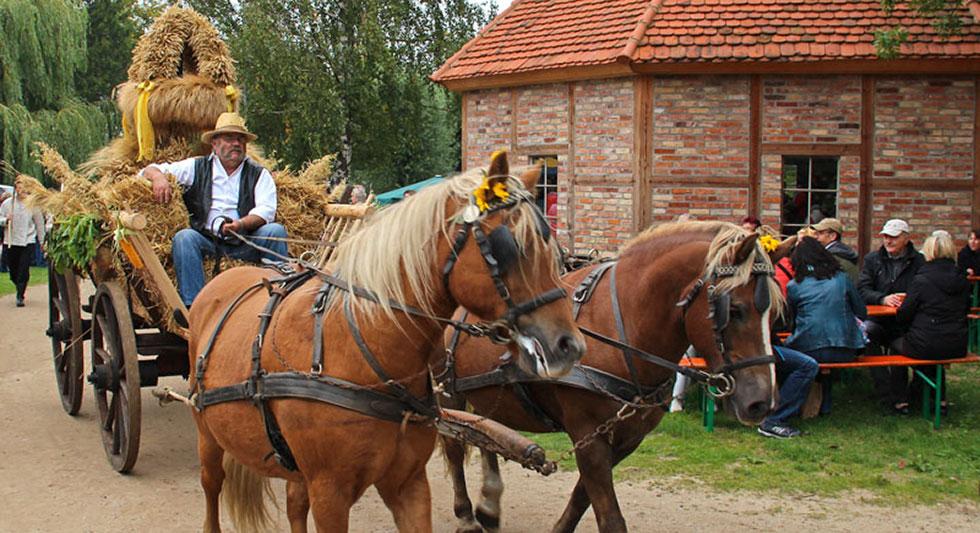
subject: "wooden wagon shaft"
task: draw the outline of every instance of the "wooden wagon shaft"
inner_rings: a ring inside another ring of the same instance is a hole
[[[148,274],[167,309],[171,312],[179,311],[185,318],[189,316],[189,311],[183,303],[178,293],[153,249],[151,244],[142,231],[147,226],[146,216],[136,213],[121,212],[118,217],[121,225],[129,231],[124,238],[130,244],[137,254],[135,258],[130,257],[130,262],[139,269],[139,263],[142,263],[142,270]],[[187,339],[189,335],[188,330],[175,326],[173,333]]]

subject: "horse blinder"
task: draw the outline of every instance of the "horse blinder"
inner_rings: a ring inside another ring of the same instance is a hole
[[[501,225],[492,230],[488,236],[488,239],[492,255],[498,264],[502,272],[506,272],[518,262],[520,253],[516,240],[508,227]]]

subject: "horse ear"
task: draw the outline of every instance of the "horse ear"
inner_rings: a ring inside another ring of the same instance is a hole
[[[786,239],[779,244],[776,249],[772,250],[769,254],[770,259],[773,264],[790,255],[797,242],[797,238],[795,235]]]
[[[526,169],[519,177],[520,180],[523,184],[526,190],[531,192],[536,196],[540,193],[540,189],[537,186],[543,167],[543,163],[539,162]]]
[[[753,233],[745,238],[739,245],[739,246],[735,252],[732,264],[735,265],[740,265],[746,260],[755,248],[758,239],[760,235],[757,233]]]
[[[506,150],[498,150],[491,155],[491,162],[488,171],[488,176],[493,178],[500,176],[507,176],[509,173],[509,165]]]

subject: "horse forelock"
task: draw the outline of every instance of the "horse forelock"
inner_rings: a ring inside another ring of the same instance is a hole
[[[486,170],[477,168],[447,179],[440,183],[421,190],[408,201],[399,202],[375,215],[369,222],[338,245],[329,268],[353,284],[373,292],[379,297],[380,306],[361,298],[352,298],[352,305],[367,316],[371,316],[380,310],[389,315],[394,314],[389,302],[407,302],[409,295],[414,295],[415,305],[427,313],[432,313],[433,298],[441,283],[441,265],[434,265],[436,250],[440,238],[452,243],[456,235],[450,233],[454,221],[469,203],[473,190],[482,183]],[[557,247],[552,239],[548,245],[538,233],[532,206],[522,202],[510,210],[512,223],[510,227],[518,246],[522,251],[537,245],[557,257]],[[510,177],[508,187],[512,194],[528,194],[520,180]],[[451,213],[446,210],[455,203],[456,207]]]
[[[751,282],[753,277],[753,265],[759,263],[774,268],[768,255],[757,241],[751,251],[741,263],[733,265],[735,254],[742,242],[751,235],[741,228],[730,223],[727,227],[721,228],[712,240],[705,258],[704,274],[709,275],[721,266],[732,266],[736,267],[733,275],[718,278],[715,284],[717,289],[724,292],[728,292]],[[781,315],[784,304],[784,299],[778,284],[772,276],[763,276],[758,280],[767,284],[771,304],[770,309],[777,316]]]

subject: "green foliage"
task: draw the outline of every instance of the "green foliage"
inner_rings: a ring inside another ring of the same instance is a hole
[[[932,26],[941,37],[946,37],[960,33],[962,29],[963,2],[959,0],[907,0],[907,4],[919,16],[932,19]],[[882,59],[894,59],[898,57],[900,46],[908,40],[908,31],[900,25],[889,29],[875,31],[874,43],[878,56]],[[882,8],[886,15],[892,15],[898,0],[880,0]]]
[[[48,278],[48,271],[46,267],[31,267],[30,272],[28,285],[31,286],[47,284]],[[0,276],[0,296],[11,294],[15,294],[16,288],[7,275]]]
[[[89,20],[87,39],[88,58],[86,71],[78,75],[76,85],[80,96],[89,101],[96,101],[102,99],[110,99],[113,88],[127,79],[127,70],[131,61],[131,55],[138,33],[134,10],[134,0],[84,0]]]
[[[48,233],[46,240],[46,254],[48,259],[57,271],[63,272],[70,268],[84,272],[95,257],[98,246],[105,236],[101,220],[96,216],[85,214],[75,214],[56,220],[52,231]]]
[[[84,77],[87,60],[86,32],[89,20],[85,9],[80,2],[69,0],[0,0],[0,97],[0,158],[20,172],[42,178],[41,168],[32,156],[35,141],[43,141],[56,148],[73,165],[80,163],[94,150],[105,144],[119,120],[114,111],[105,101],[98,104],[87,103],[76,98],[75,77]],[[98,50],[94,60],[105,59],[106,50]]]
[[[0,63],[3,73],[0,83],[0,103],[8,105],[20,104],[32,111],[54,108],[63,98],[74,95],[75,74],[86,67],[86,52],[85,41],[87,22],[86,12],[77,2],[66,0],[0,0]]]
[[[43,170],[32,155],[36,141],[44,141],[59,151],[71,165],[76,165],[86,159],[91,152],[105,144],[112,129],[118,121],[110,123],[111,114],[106,111],[107,105],[89,104],[73,98],[65,98],[56,110],[44,109],[31,113],[23,106],[18,104],[7,106],[0,103],[0,157],[22,173],[37,177],[50,186],[50,181],[43,174]]]
[[[246,91],[245,112],[268,152],[295,168],[327,153],[338,153],[335,175],[368,184],[376,190],[384,190],[455,170],[459,163],[459,98],[429,81],[428,76],[490,19],[492,8],[469,0],[441,0],[432,2],[364,0],[255,0],[244,3],[222,0],[192,0],[191,5],[211,18],[226,37],[239,66],[239,81]]]
[[[705,485],[721,491],[743,490],[787,494],[820,495],[845,497],[853,491],[865,491],[880,503],[889,505],[924,504],[953,501],[980,502],[980,365],[953,365],[948,374],[950,412],[937,432],[920,416],[884,416],[871,396],[871,384],[866,372],[851,374],[847,383],[833,385],[834,401],[832,414],[804,421],[791,420],[806,433],[800,438],[781,440],[762,438],[753,427],[744,427],[727,414],[719,412],[714,433],[704,432],[694,390],[684,412],[666,415],[658,428],[648,435],[638,449],[618,466],[615,477],[633,479],[670,478],[699,487]],[[567,437],[562,434],[532,436],[553,457],[571,447]],[[562,470],[574,470],[573,461],[561,464]]]

